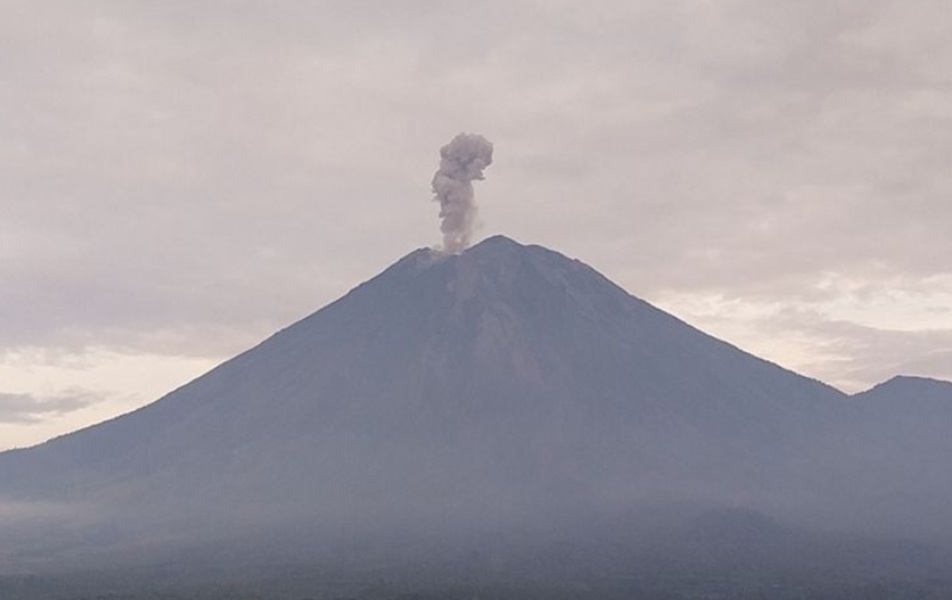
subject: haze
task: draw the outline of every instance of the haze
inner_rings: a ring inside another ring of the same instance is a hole
[[[571,2],[180,2],[7,0],[0,29],[0,157],[0,341],[0,448],[28,445],[150,402],[277,328],[327,303],[413,247],[439,243],[438,217],[429,189],[440,146],[462,130],[482,133],[498,150],[490,178],[480,184],[482,233],[503,232],[583,258],[635,294],[755,353],[853,392],[900,373],[952,378],[952,208],[949,15],[943,1],[607,1],[593,7]]]

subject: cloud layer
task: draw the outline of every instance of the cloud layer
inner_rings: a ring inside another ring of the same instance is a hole
[[[50,416],[61,415],[79,410],[96,402],[98,398],[90,392],[80,389],[72,389],[50,396],[41,397],[26,393],[8,393],[0,392],[0,422],[5,424],[16,423],[26,424],[38,422]]]
[[[936,376],[952,377],[952,367],[938,357],[952,325],[942,303],[952,296],[952,175],[946,165],[952,152],[952,44],[945,4],[936,0],[854,0],[785,2],[668,0],[608,1],[592,6],[560,1],[414,2],[385,5],[362,1],[154,3],[112,0],[77,3],[13,0],[0,24],[0,93],[6,109],[0,114],[0,215],[0,357],[35,350],[81,356],[91,348],[222,358],[340,295],[411,249],[435,242],[428,196],[434,150],[460,130],[479,131],[494,141],[500,159],[481,189],[487,234],[499,231],[580,257],[637,294],[701,324],[732,314],[747,348],[851,387],[869,385],[886,370],[914,364]],[[777,332],[839,348],[842,374],[803,356]]]

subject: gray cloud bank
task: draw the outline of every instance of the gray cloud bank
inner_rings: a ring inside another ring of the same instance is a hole
[[[10,424],[15,423],[24,424],[38,422],[49,416],[60,415],[87,407],[102,399],[88,391],[80,389],[70,389],[53,395],[45,396],[39,396],[23,393],[8,393],[0,392],[0,423]]]
[[[816,358],[803,366],[820,379],[837,382],[848,391],[859,391],[869,386],[870,382],[882,382],[898,374],[932,376],[952,381],[952,330],[942,329],[915,331],[904,331],[875,328],[848,322],[819,319],[801,319],[785,328],[777,327],[777,334],[794,331],[804,334],[816,342]]]
[[[146,3],[111,0],[65,4],[41,0],[10,2],[0,29],[1,78],[0,159],[2,230],[0,234],[0,353],[29,347],[81,349],[91,345],[182,354],[227,354],[332,299],[404,253],[431,240],[432,213],[423,201],[435,147],[460,127],[489,132],[508,157],[483,185],[496,201],[481,208],[489,227],[580,257],[649,300],[673,290],[790,306],[814,303],[834,295],[826,281],[893,282],[933,293],[952,294],[952,177],[947,161],[952,152],[952,47],[947,6],[938,0],[809,0],[798,2],[653,0],[604,2],[592,7],[561,1],[407,3],[333,2]],[[858,380],[903,361],[865,351],[868,330],[841,331]],[[945,335],[946,331],[896,334],[894,348]]]

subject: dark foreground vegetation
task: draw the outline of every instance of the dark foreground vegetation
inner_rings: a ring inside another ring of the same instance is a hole
[[[481,578],[463,575],[417,574],[410,576],[383,571],[330,572],[318,566],[298,565],[237,570],[222,569],[189,571],[155,568],[45,575],[0,575],[0,597],[4,600],[346,600],[662,600],[947,600],[952,597],[952,580],[939,577],[917,579],[839,576],[829,573],[797,573],[742,571],[715,573],[674,566],[665,571],[603,581],[579,579],[530,580]]]
[[[120,553],[94,555],[89,546],[71,551],[72,562],[37,554],[16,573],[11,560],[0,560],[0,600],[627,600],[952,600],[952,542],[928,544],[901,539],[815,532],[786,527],[756,513],[741,511],[717,511],[664,530],[622,530],[618,525],[609,531],[554,535],[546,539],[498,531],[483,537],[472,531],[464,537],[442,538],[429,535],[351,536],[336,540],[299,528],[296,534],[238,536],[189,545],[181,544],[136,557],[124,544]]]
[[[52,553],[49,548],[15,545],[0,553],[0,600],[628,600],[952,600],[952,539],[926,543],[902,538],[815,531],[781,523],[756,512],[735,509],[706,511],[689,518],[669,507],[679,518],[664,526],[626,526],[615,520],[607,528],[591,522],[574,530],[549,528],[542,532],[534,530],[463,528],[451,537],[417,531],[335,536],[321,529],[309,530],[303,525],[280,531],[241,532],[219,537],[204,536],[156,545],[149,552],[143,540],[135,552],[127,542],[98,548],[91,541]]]
[[[952,583],[945,581],[860,581],[832,578],[811,579],[751,574],[746,577],[699,576],[691,573],[651,579],[609,582],[572,582],[544,583],[395,581],[383,578],[333,577],[316,569],[306,572],[293,570],[251,575],[230,575],[219,580],[187,577],[182,579],[147,573],[86,573],[45,577],[27,576],[0,576],[0,596],[5,600],[397,600],[578,600],[586,599],[629,600],[733,599],[742,600],[947,600],[952,597]]]

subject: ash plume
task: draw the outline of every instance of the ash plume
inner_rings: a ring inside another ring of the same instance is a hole
[[[460,133],[440,149],[441,158],[440,166],[434,175],[432,182],[432,189],[435,195],[434,200],[440,203],[441,230],[443,234],[443,252],[458,253],[465,249],[470,243],[475,223],[476,211],[475,196],[472,181],[484,179],[483,170],[492,163],[493,144],[478,134]]]

